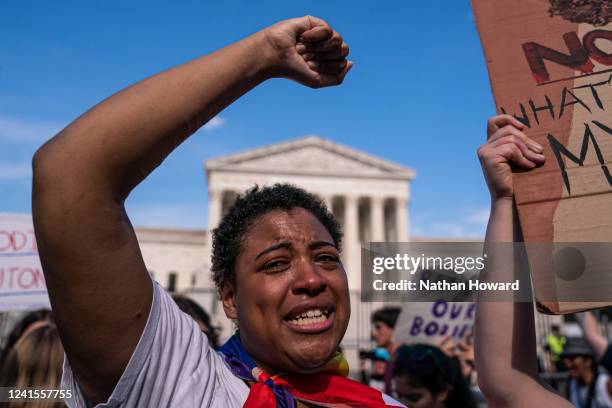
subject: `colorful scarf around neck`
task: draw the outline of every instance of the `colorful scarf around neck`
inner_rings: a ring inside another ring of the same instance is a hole
[[[370,407],[374,408],[397,407],[403,406],[374,389],[348,378],[348,364],[341,353],[336,353],[327,365],[316,373],[306,375],[282,374],[271,376],[257,366],[242,344],[237,332],[219,350],[234,375],[246,381],[256,382],[251,387],[244,408],[295,408],[297,399],[326,407]]]

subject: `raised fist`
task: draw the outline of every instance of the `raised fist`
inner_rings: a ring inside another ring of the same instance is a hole
[[[275,61],[272,67],[272,75],[291,79],[310,87],[315,88],[337,85],[343,82],[345,76],[352,66],[352,62],[347,60],[349,48],[339,33],[333,30],[331,26],[323,20],[310,16],[291,19],[280,22],[268,28],[263,31],[275,54]]]
[[[529,138],[522,131],[525,126],[511,115],[499,115],[489,119],[487,129],[488,141],[478,149],[478,155],[492,198],[496,199],[504,197],[513,198],[512,170],[511,172],[510,162],[527,169],[532,169],[544,163],[543,147]]]

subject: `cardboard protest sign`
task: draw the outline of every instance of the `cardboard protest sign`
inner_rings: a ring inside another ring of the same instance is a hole
[[[28,215],[0,213],[0,311],[27,310],[50,307],[46,286],[38,254],[31,217]]]
[[[526,242],[612,242],[612,176],[610,167],[612,158],[612,3],[608,0],[472,0],[474,12],[484,50],[498,112],[511,114],[525,125],[525,133],[544,147],[547,160],[543,166],[530,171],[516,171],[514,179],[515,199],[524,236]],[[559,297],[559,287],[568,283],[556,270],[554,254],[534,262],[529,254],[532,277],[539,310],[550,313],[567,313],[612,304],[612,299],[593,299],[600,303],[570,301],[569,297]],[[570,285],[584,300],[588,285],[595,285],[593,274],[577,273]],[[600,277],[612,271],[612,264],[607,271],[598,271]]]
[[[464,339],[468,335],[472,333],[475,310],[475,304],[468,302],[453,302],[439,301],[437,302],[419,302],[405,303],[399,316],[394,332],[396,340],[404,344],[410,344],[421,343],[438,345],[447,335],[456,340]]]

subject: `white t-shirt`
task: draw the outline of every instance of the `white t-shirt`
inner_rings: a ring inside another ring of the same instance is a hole
[[[151,309],[147,323],[140,340],[125,370],[107,402],[95,406],[100,408],[113,407],[242,407],[248,395],[249,388],[242,380],[232,374],[220,355],[210,347],[206,336],[192,318],[181,311],[170,296],[155,282]],[[61,385],[63,389],[70,389],[74,398],[66,401],[69,408],[84,408],[89,407],[78,386],[67,359],[65,357]]]
[[[181,311],[166,291],[154,282],[154,291],[150,314],[142,335],[126,368],[106,403],[96,404],[95,408],[120,407],[171,407],[190,408],[213,407],[242,407],[250,390],[243,380],[233,375],[221,356],[209,346],[208,339],[191,317]],[[65,357],[61,387],[72,391],[73,398],[66,401],[69,408],[88,408],[92,406],[85,399],[77,384],[67,359]],[[384,402],[402,408],[402,404],[383,394]]]

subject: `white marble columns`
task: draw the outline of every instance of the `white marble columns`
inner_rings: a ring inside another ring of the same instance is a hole
[[[210,233],[215,227],[217,227],[221,219],[222,213],[222,202],[223,196],[222,191],[214,190],[209,190],[209,200],[208,223],[208,229]]]
[[[328,211],[333,212],[333,196],[329,195],[323,195],[323,200],[328,210]]]
[[[341,194],[334,196],[329,194],[319,194],[329,210],[333,212],[334,208],[333,202],[335,197],[340,201],[336,203],[344,207],[343,218],[345,241],[359,243],[360,237],[359,203],[361,199],[369,203],[368,219],[363,223],[369,226],[370,235],[365,238],[370,242],[383,242],[387,240],[386,227],[387,223],[385,207],[387,203],[393,207],[392,221],[395,225],[396,234],[391,234],[394,240],[403,242],[408,240],[408,217],[407,198],[397,197],[365,196],[352,194]],[[223,190],[209,190],[208,228],[211,230],[217,227],[223,214],[224,196],[227,192]],[[231,205],[228,201],[225,205]]]
[[[345,198],[345,208],[344,231],[344,240],[345,250],[344,261],[348,270],[353,271],[357,270],[360,249],[359,246],[359,230],[358,207],[358,197],[350,195],[346,195]]]
[[[322,198],[330,211],[334,213],[334,198],[336,201],[336,207],[342,214],[335,214],[343,224],[344,234],[344,259],[347,269],[353,271],[359,270],[359,263],[362,240],[369,242],[383,242],[390,239],[394,241],[405,242],[409,240],[408,227],[408,211],[407,204],[408,200],[404,197],[387,197],[378,195],[366,196],[362,194],[341,194],[319,193],[315,191],[315,195]],[[209,231],[217,227],[222,217],[224,205],[231,205],[230,201],[223,203],[228,191],[216,189],[209,191],[209,210],[208,219]],[[360,214],[359,202],[366,202],[369,206],[368,210]],[[359,229],[367,225],[365,233]]]
[[[397,234],[397,242],[404,242],[408,241],[409,237],[408,233],[409,229],[408,208],[407,209],[408,201],[409,200],[402,198],[397,199],[395,208],[396,212]]]
[[[370,216],[371,228],[370,226],[371,233],[370,242],[381,242],[385,241],[385,224],[384,203],[384,199],[381,197],[370,197]]]

